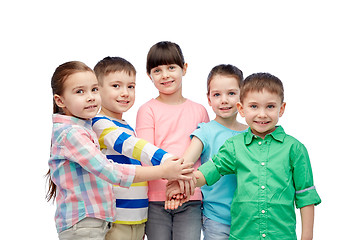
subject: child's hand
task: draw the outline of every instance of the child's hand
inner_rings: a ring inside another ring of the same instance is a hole
[[[181,192],[182,192],[186,195],[187,201],[191,198],[189,197],[195,194],[194,193],[197,181],[195,176],[192,172],[191,174],[186,174],[186,176],[190,176],[192,179],[190,181],[186,181],[178,180],[180,186]]]
[[[161,165],[163,170],[163,177],[169,180],[191,180],[192,178],[191,176],[187,176],[184,174],[189,174],[193,172],[194,171],[193,167],[192,169],[193,163],[183,163],[183,159],[177,157],[173,157],[169,158]]]
[[[180,184],[177,182],[179,181],[169,181],[166,186],[166,194],[165,209],[169,209],[172,210],[176,209],[180,206],[185,202],[188,201],[185,194],[181,191]]]

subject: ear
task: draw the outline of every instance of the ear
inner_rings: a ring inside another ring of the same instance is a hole
[[[185,76],[187,69],[188,65],[189,64],[185,63],[182,70],[183,70],[183,76]]]
[[[244,110],[243,106],[241,102],[237,102],[237,109],[239,114],[243,117],[245,117]]]
[[[284,101],[281,105],[281,106],[279,114],[279,118],[280,116],[281,118],[284,113],[286,104]]]
[[[65,107],[64,101],[63,101],[62,97],[57,94],[54,94],[54,98],[53,96],[55,102],[58,107],[63,108]]]

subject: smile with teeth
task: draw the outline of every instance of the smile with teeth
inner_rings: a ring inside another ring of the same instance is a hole
[[[173,83],[175,81],[173,80],[171,81],[163,82],[160,84],[164,85],[168,85]]]
[[[224,107],[220,108],[220,110],[228,110],[232,108],[233,107]]]
[[[253,121],[256,123],[261,125],[265,125],[271,122],[269,121]]]
[[[130,102],[127,100],[117,100],[118,103],[123,104],[127,104]]]
[[[83,109],[88,109],[89,110],[94,109],[98,106],[96,105],[93,105],[86,107]]]

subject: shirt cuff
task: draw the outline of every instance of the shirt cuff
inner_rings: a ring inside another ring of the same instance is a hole
[[[317,205],[321,203],[321,200],[314,186],[307,188],[302,190],[296,191],[295,198],[295,203],[297,208],[301,208],[310,205]]]
[[[199,167],[198,169],[204,176],[206,180],[207,185],[210,186],[217,182],[221,177],[220,173],[218,171],[214,163],[210,160],[211,161],[208,161]]]

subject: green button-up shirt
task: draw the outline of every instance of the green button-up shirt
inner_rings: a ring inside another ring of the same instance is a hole
[[[237,180],[237,185],[231,207],[231,214],[232,218],[230,235],[230,239],[254,240],[259,239],[271,239],[296,240],[296,219],[294,205],[298,208],[313,204],[318,205],[321,201],[314,186],[311,166],[307,150],[302,143],[285,133],[282,127],[278,126],[275,131],[268,135],[263,139],[252,134],[251,130],[228,139],[213,158],[213,160],[202,165],[199,169],[206,179],[207,185],[211,185],[218,181],[222,175],[236,174]]]

